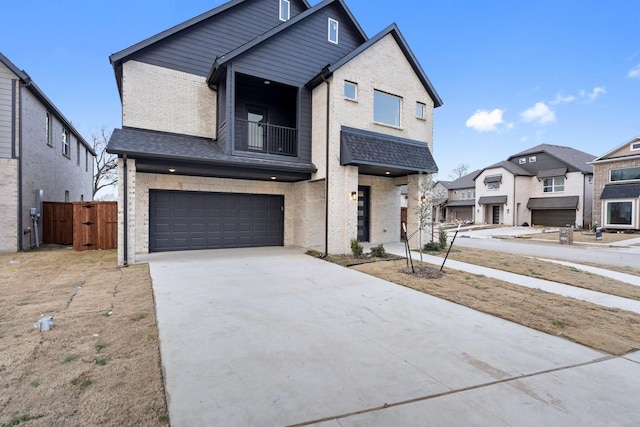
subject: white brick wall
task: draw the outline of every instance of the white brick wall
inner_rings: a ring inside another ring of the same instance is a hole
[[[17,243],[17,236],[18,234],[16,216],[18,203],[18,194],[17,177],[18,161],[13,159],[6,159],[0,158],[0,252],[15,252],[18,250]]]
[[[204,77],[134,61],[127,61],[123,66],[123,126],[132,127],[211,138],[216,138],[216,92],[209,88]]]

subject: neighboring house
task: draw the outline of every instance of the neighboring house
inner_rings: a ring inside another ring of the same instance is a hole
[[[11,252],[28,249],[43,240],[42,220],[37,222],[37,230],[33,228],[32,211],[34,207],[37,219],[41,214],[43,201],[62,202],[92,200],[92,183],[95,152],[77,131],[25,72],[19,69],[0,52],[0,251]]]
[[[591,163],[594,168],[594,193],[593,214],[594,220],[598,225],[607,229],[618,230],[640,230],[640,136],[631,140],[597,158]]]
[[[444,205],[445,209],[445,222],[468,223],[473,223],[475,219],[476,177],[483,171],[477,170],[452,181],[446,183],[447,191],[447,200]]]
[[[136,253],[213,248],[290,245],[320,249],[330,253],[349,253],[351,239],[378,244],[399,241],[401,185],[408,185],[409,229],[416,230],[419,181],[437,170],[432,157],[433,112],[442,102],[395,24],[369,39],[342,0],[326,0],[311,8],[306,0],[233,0],[111,56],[123,109],[123,128],[114,130],[107,150],[119,156],[119,264],[134,262]]]
[[[433,217],[435,222],[446,222],[446,205],[448,197],[448,186],[451,181],[438,181],[433,184],[432,189],[432,197],[433,211],[434,213]]]
[[[476,179],[476,223],[512,225],[521,225],[525,223],[532,225],[589,227],[591,223],[593,192],[593,174],[590,162],[596,157],[572,148],[546,144],[542,144],[511,156],[506,160],[483,169]]]

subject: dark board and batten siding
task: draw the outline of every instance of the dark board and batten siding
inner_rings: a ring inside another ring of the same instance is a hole
[[[201,76],[207,76],[216,57],[226,54],[261,35],[283,22],[279,20],[279,1],[254,1],[248,0],[156,43],[132,55],[130,59]],[[291,18],[306,10],[300,1],[291,0]]]

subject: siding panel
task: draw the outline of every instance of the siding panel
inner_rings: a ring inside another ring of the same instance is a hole
[[[13,99],[12,82],[16,76],[12,73],[2,64],[0,64],[0,158],[12,158],[12,133]]]

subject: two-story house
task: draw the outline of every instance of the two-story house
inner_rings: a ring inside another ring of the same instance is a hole
[[[593,193],[593,174],[590,162],[596,157],[570,147],[542,144],[511,156],[506,160],[483,169],[476,179],[476,223],[519,225],[526,223],[531,225],[587,227],[591,224]]]
[[[594,160],[592,164],[594,168],[594,193],[593,216],[598,225],[610,230],[640,230],[640,137],[636,137],[630,140]]]
[[[233,0],[111,56],[123,110],[123,127],[114,131],[107,150],[119,156],[119,263],[135,262],[135,253],[213,248],[284,245],[318,248],[328,253],[347,253],[351,238],[375,244],[399,240],[400,185],[408,185],[409,227],[416,230],[419,181],[437,170],[431,154],[433,141],[433,112],[442,102],[395,24],[369,39],[342,0],[326,0],[311,8],[306,0]]]
[[[446,182],[447,194],[447,200],[444,204],[445,212],[445,221],[453,223],[473,223],[475,219],[476,184],[475,180],[482,170],[476,170],[455,180]]]
[[[26,72],[15,66],[7,57],[0,53],[0,252],[13,252],[30,248],[42,242],[42,205],[43,201],[62,202],[92,200],[93,163],[96,153],[73,126],[35,83]]]

